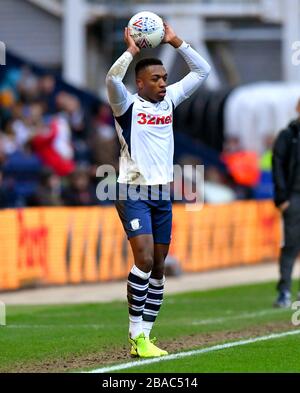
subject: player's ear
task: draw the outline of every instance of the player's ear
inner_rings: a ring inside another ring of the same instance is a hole
[[[296,109],[299,114],[300,114],[300,100],[299,98]]]
[[[138,90],[141,90],[144,86],[143,80],[140,78],[136,78],[136,84],[138,88]]]

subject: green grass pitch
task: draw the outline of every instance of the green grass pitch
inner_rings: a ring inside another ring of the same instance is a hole
[[[47,306],[7,306],[7,326],[0,328],[0,372],[43,372],[91,370],[132,361],[129,355],[129,346],[127,342],[127,331],[128,325],[127,306],[125,302],[94,304]],[[167,295],[153,331],[154,335],[159,338],[159,345],[171,353],[181,352],[209,347],[219,344],[288,331],[297,329],[290,320],[294,311],[272,309],[275,294],[275,283],[257,285],[237,286],[229,288],[173,295]],[[300,372],[300,334],[211,352],[198,355],[130,368],[121,372],[258,372]],[[124,300],[126,288],[124,283]]]

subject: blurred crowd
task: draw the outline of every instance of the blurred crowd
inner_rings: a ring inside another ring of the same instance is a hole
[[[27,66],[19,69],[9,69],[1,83],[0,90],[0,207],[45,206],[65,205],[70,206],[86,206],[100,203],[96,197],[96,188],[97,184],[96,169],[101,164],[109,164],[118,167],[118,142],[114,128],[112,115],[109,107],[104,104],[96,105],[92,108],[86,108],[77,96],[66,91],[58,90],[55,78],[51,75],[36,76]]]
[[[229,203],[238,200],[250,200],[254,199],[258,200],[269,199],[273,198],[272,157],[272,151],[274,140],[274,135],[268,135],[265,140],[263,145],[261,154],[244,148],[238,136],[230,137],[225,140],[222,153],[220,155],[220,160],[225,166],[225,170],[220,170],[219,166],[209,165],[204,165],[204,171],[203,176],[204,180],[203,195],[205,203],[218,204]],[[193,167],[204,164],[201,159],[190,156],[183,156],[178,164],[183,165],[193,165]],[[194,186],[186,188],[196,190],[195,176],[191,176],[190,180]],[[181,188],[182,184],[173,184],[176,189]],[[185,191],[181,193],[187,196],[187,200],[191,200]]]

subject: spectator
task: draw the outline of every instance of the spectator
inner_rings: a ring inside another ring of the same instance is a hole
[[[5,160],[7,155],[13,154],[18,148],[18,144],[16,138],[16,136],[14,130],[12,126],[13,125],[12,120],[8,120],[4,127],[4,131],[2,133],[0,130],[0,161],[2,164]]]
[[[55,92],[56,94],[56,81],[54,77],[54,76],[47,74],[40,78],[39,83],[39,100],[44,102],[46,106],[46,112],[49,116],[50,115],[54,114],[56,111]]]
[[[262,171],[271,172],[272,172],[272,151],[275,139],[273,134],[270,134],[265,137],[264,142],[263,152],[260,159],[260,167]]]
[[[84,134],[85,129],[84,114],[79,99],[75,96],[63,91],[56,96],[56,106],[59,113],[66,118],[74,135],[79,134]]]
[[[39,97],[39,80],[37,76],[29,69],[31,68],[24,66],[21,71],[21,76],[17,84],[18,92],[22,102],[26,103],[30,103],[38,99]]]
[[[275,307],[286,308],[291,308],[291,300],[292,273],[295,263],[300,251],[300,245],[299,241],[300,237],[300,99],[297,105],[298,118],[291,122],[285,129],[280,132],[275,141],[273,152],[272,168],[275,192],[274,193],[274,201],[282,216],[283,220],[283,230],[284,238],[280,252],[280,278],[277,285],[278,296],[274,304]],[[297,299],[300,300],[300,292]]]
[[[41,125],[37,130],[36,134],[31,141],[33,149],[45,165],[53,169],[56,174],[60,176],[66,176],[73,172],[75,168],[75,164],[71,157],[72,155],[72,150],[68,138],[70,130],[69,132],[68,124],[61,119],[55,119],[48,125]]]
[[[43,102],[36,102],[32,103],[21,106],[16,106],[13,111],[16,119],[14,121],[12,125],[16,140],[18,149],[22,149],[27,142],[29,142],[35,130],[39,125],[43,124],[43,119],[44,107]]]
[[[253,195],[253,189],[258,183],[260,179],[259,159],[256,152],[243,150],[240,144],[239,138],[235,137],[231,137],[225,142],[224,151],[222,155],[223,160],[227,167],[233,181],[232,183],[239,199],[251,199]]]
[[[43,168],[40,175],[40,181],[36,191],[28,198],[27,203],[28,206],[58,206],[63,205],[63,201],[61,197],[61,181],[60,177],[55,174],[50,168]]]
[[[17,194],[13,183],[12,182],[8,182],[8,184],[4,185],[2,168],[0,168],[0,209],[7,208],[14,208],[20,206],[19,199]]]
[[[76,96],[70,94],[65,92],[60,92],[56,98],[56,105],[59,112],[59,117],[63,119],[68,122],[71,131],[75,157],[76,161],[83,164],[89,164],[91,160],[89,148],[87,142],[88,135],[87,130],[86,124],[88,123],[87,118],[79,100]]]
[[[70,206],[86,206],[97,205],[98,201],[96,197],[96,193],[95,189],[92,185],[88,169],[79,167],[71,174],[70,179],[70,183],[68,187],[64,190],[62,195],[65,205]]]
[[[260,180],[257,186],[255,187],[254,192],[255,199],[273,199],[273,191],[272,166],[272,149],[274,142],[274,137],[272,133],[266,136],[264,143],[264,150],[260,158]]]
[[[3,127],[5,122],[9,119],[11,118],[11,113],[13,108],[15,104],[15,100],[14,95],[11,89],[0,90],[0,127]]]
[[[92,154],[94,161],[97,165],[112,165],[117,171],[119,162],[119,144],[116,132],[113,123],[113,119],[110,107],[107,105],[100,105],[94,121],[94,132],[93,136],[91,140],[92,146]]]
[[[6,199],[6,195],[5,191],[3,187],[3,175],[1,169],[0,172],[0,208],[2,209],[6,207],[7,203]]]
[[[205,175],[204,190],[204,200],[206,203],[217,204],[228,203],[233,202],[236,198],[235,193],[229,186],[225,185],[221,174],[215,167],[209,167],[205,168],[204,177]]]

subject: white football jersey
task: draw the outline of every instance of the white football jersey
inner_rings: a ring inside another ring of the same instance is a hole
[[[132,97],[132,102],[126,112],[122,115],[115,118],[116,129],[118,134],[121,145],[120,172],[118,181],[121,183],[153,185],[166,184],[172,181],[173,177],[173,157],[174,151],[173,126],[173,104],[167,93],[163,101],[156,103],[149,102],[140,97],[137,94]]]
[[[106,78],[109,100],[114,114],[116,128],[121,145],[119,183],[154,185],[166,184],[173,181],[173,162],[174,148],[173,125],[173,110],[196,90],[209,74],[210,67],[204,59],[187,44],[183,43],[178,49],[190,67],[191,72],[179,82],[167,87],[167,91],[163,101],[155,103],[148,102],[137,94],[131,95],[122,82],[128,67],[133,58],[129,52],[125,52],[115,63],[111,68]]]

